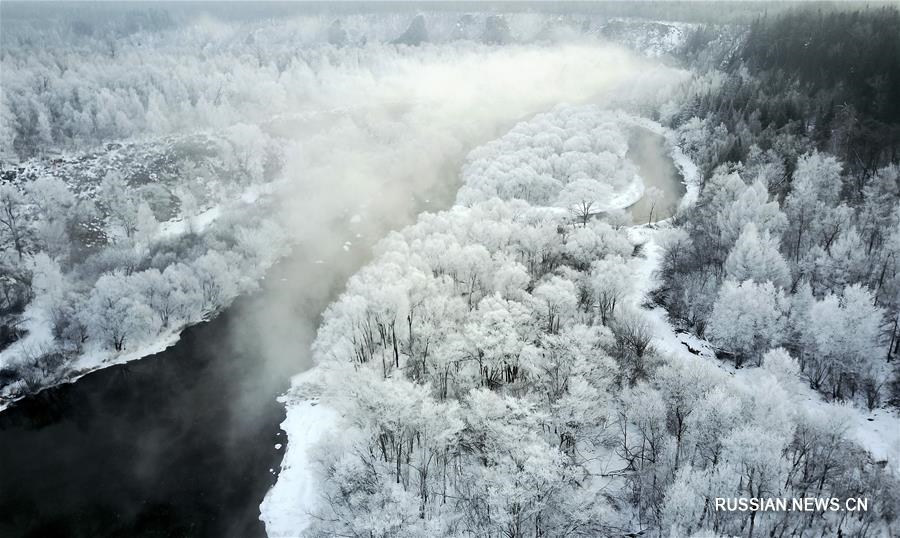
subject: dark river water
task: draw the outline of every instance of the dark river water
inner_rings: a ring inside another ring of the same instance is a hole
[[[628,208],[635,224],[646,224],[651,220],[655,222],[671,217],[675,212],[686,190],[679,172],[667,151],[664,137],[641,127],[636,127],[631,132],[627,157],[638,166],[638,171],[647,189],[653,187],[658,189],[659,196],[652,200],[648,197],[644,197]]]
[[[286,413],[275,398],[289,387],[290,376],[309,367],[307,351],[320,315],[348,277],[368,255],[368,249],[346,252],[339,243],[299,251],[273,268],[260,291],[241,299],[212,321],[186,329],[177,344],[155,356],[94,372],[73,383],[56,387],[20,401],[0,414],[0,537],[198,536],[221,537],[265,537],[258,506],[275,479],[283,455],[284,435],[278,428]],[[308,284],[296,287],[283,284],[296,280]]]
[[[274,394],[286,388],[289,371],[281,374],[270,368],[257,368],[253,357],[232,346],[228,337],[235,319],[228,311],[214,321],[185,330],[179,344],[153,357],[90,374],[76,383],[48,390],[23,401],[0,416],[0,536],[264,536],[252,499],[260,499],[275,478],[269,471],[280,463],[277,425],[285,413],[273,398],[257,398],[249,409],[235,409],[231,402],[240,392]],[[251,412],[256,419],[234,428],[235,412]]]
[[[355,235],[358,230],[346,230],[355,246],[347,252],[338,233],[326,244],[299,246],[292,255],[272,269],[261,290],[238,301],[212,321],[185,330],[177,344],[158,355],[91,373],[75,383],[52,388],[18,402],[0,414],[0,538],[27,537],[181,537],[249,538],[266,535],[259,518],[259,504],[275,480],[283,454],[285,439],[279,427],[285,411],[275,398],[288,388],[291,376],[310,367],[307,350],[323,310],[343,286],[347,278],[369,257],[369,248],[385,231],[385,227],[367,226],[366,238]],[[638,164],[646,184],[662,188],[668,206],[674,206],[684,189],[659,136],[644,131],[632,138],[629,156]],[[646,207],[640,203],[631,208],[637,223],[646,218]],[[659,208],[658,219],[672,212]]]

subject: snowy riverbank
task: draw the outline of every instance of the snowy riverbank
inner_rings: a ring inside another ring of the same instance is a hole
[[[238,297],[255,289],[270,267],[289,251],[282,232],[270,221],[270,233],[253,239],[251,247],[244,250],[242,258],[231,257],[227,263],[217,251],[210,250],[205,259],[212,262],[197,271],[209,280],[202,283],[205,290],[216,288],[218,294],[201,309],[175,306],[175,299],[165,306],[170,322],[153,334],[145,334],[138,338],[130,335],[123,350],[111,349],[100,342],[88,340],[76,355],[68,359],[61,369],[47,372],[46,377],[27,386],[23,380],[0,387],[0,412],[19,400],[37,392],[75,381],[98,370],[155,355],[176,344],[185,329],[209,319],[228,306]],[[150,245],[175,244],[189,235],[204,236],[230,231],[234,224],[228,220],[233,215],[256,211],[255,205],[263,197],[270,197],[282,183],[273,182],[249,186],[231,201],[225,201],[190,216],[159,223],[151,240],[134,248],[136,252],[148,249]],[[22,324],[27,333],[0,353],[0,370],[16,367],[52,353],[67,353],[56,338],[48,310],[57,307],[46,300],[33,302],[24,311]],[[178,282],[170,279],[163,282],[174,285],[175,289],[154,289],[154,293],[171,297],[181,293],[185,298],[189,295],[186,282]],[[134,288],[120,291],[124,299],[132,298],[146,291],[140,283],[135,283]],[[240,274],[223,266],[237,262],[246,263],[247,270]],[[199,301],[202,295],[199,291],[191,300]],[[260,207],[265,207],[268,202],[261,202]],[[136,302],[130,308],[141,305]]]
[[[324,436],[335,431],[340,418],[335,410],[319,403],[316,394],[296,394],[292,391],[278,399],[285,405],[287,416],[280,426],[288,435],[288,446],[278,474],[278,482],[266,495],[260,507],[260,519],[264,522],[268,536],[287,538],[296,536],[311,523],[308,509],[318,498],[317,480],[314,469],[315,447]],[[313,369],[297,376],[292,381],[293,388],[313,384],[317,370]]]

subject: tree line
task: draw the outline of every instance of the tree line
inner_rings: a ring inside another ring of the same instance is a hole
[[[812,386],[834,399],[857,399],[871,408],[897,397],[896,355],[900,352],[898,326],[900,301],[900,190],[896,133],[897,55],[887,52],[900,47],[899,16],[895,7],[861,11],[826,13],[802,11],[756,21],[736,49],[703,60],[694,52],[685,56],[701,69],[700,79],[707,81],[691,89],[684,108],[670,118],[685,148],[703,171],[703,184],[697,208],[678,217],[678,231],[672,233],[663,270],[665,285],[657,295],[671,313],[697,334],[707,336],[738,365],[759,360],[768,348],[782,344],[796,355]],[[724,64],[726,68],[703,71],[703,66]]]

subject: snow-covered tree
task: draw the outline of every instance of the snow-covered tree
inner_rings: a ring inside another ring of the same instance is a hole
[[[583,226],[587,225],[588,220],[592,215],[600,210],[605,200],[611,197],[613,191],[605,182],[589,179],[580,179],[567,184],[558,195],[555,204],[570,211]]]
[[[101,200],[106,208],[108,216],[108,234],[112,237],[119,237],[123,235],[129,238],[134,234],[137,224],[137,213],[139,204],[135,198],[134,190],[130,188],[121,173],[115,171],[111,171],[104,176],[100,188]]]
[[[26,251],[28,230],[25,210],[25,199],[21,192],[13,185],[8,183],[2,183],[0,187],[0,235],[4,249],[15,254],[21,262]]]
[[[133,278],[122,273],[112,273],[100,276],[91,292],[85,309],[80,316],[91,337],[98,345],[120,351],[125,350],[128,343],[138,344],[148,337],[155,335],[158,330],[160,321],[151,308],[144,302]]]
[[[590,281],[589,285],[592,297],[589,304],[595,305],[601,324],[607,325],[615,314],[616,307],[630,291],[633,272],[622,258],[618,256],[608,256],[591,264]]]
[[[758,360],[764,352],[782,342],[785,336],[787,305],[785,295],[770,282],[758,283],[749,280],[739,283],[727,279],[720,290],[711,314],[707,331],[711,341],[720,347],[736,355],[738,366],[747,358]]]
[[[752,223],[760,233],[766,233],[779,240],[787,225],[787,218],[781,210],[777,201],[770,201],[768,191],[764,183],[756,181],[743,189],[738,188],[742,191],[731,204],[722,210],[716,217],[723,244],[732,244],[746,228],[748,224]]]
[[[558,332],[564,320],[571,318],[577,305],[577,299],[574,284],[569,280],[554,276],[538,285],[533,292],[533,296],[540,305],[536,312],[545,324],[547,332],[552,334]]]
[[[754,222],[747,222],[725,262],[725,271],[726,277],[738,282],[751,280],[757,283],[771,282],[777,286],[784,288],[790,286],[790,273],[787,263],[781,255],[778,249],[778,241],[771,237],[768,232],[759,233]]]
[[[870,291],[862,286],[856,284],[846,287],[841,295],[830,294],[812,304],[801,337],[810,347],[806,363],[806,370],[814,386],[825,385],[829,387],[833,396],[840,399],[848,385],[852,396],[861,382],[872,375],[872,367],[884,356],[880,340],[883,310],[874,305],[874,299]]]
[[[798,261],[811,247],[822,241],[821,231],[833,218],[834,208],[838,205],[841,182],[840,177],[842,166],[834,156],[814,152],[803,156],[799,159],[793,176],[792,189],[785,200],[785,208],[790,224],[785,240],[794,260]]]

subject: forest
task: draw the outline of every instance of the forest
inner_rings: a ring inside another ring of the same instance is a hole
[[[894,359],[900,350],[898,346],[900,215],[897,211],[898,179],[898,119],[893,108],[900,91],[896,50],[900,45],[900,18],[894,8],[867,12],[791,14],[772,21],[758,20],[751,26],[743,46],[731,57],[719,91],[698,90],[674,122],[694,161],[704,170],[704,188],[695,210],[677,219],[681,235],[672,238],[663,269],[665,284],[656,293],[671,313],[700,335],[706,335],[738,364],[759,359],[766,348],[783,345],[796,356],[813,387],[837,399],[858,398],[870,407],[899,396]],[[766,297],[767,306],[751,307],[744,301],[749,297]],[[703,139],[715,132],[716,147],[702,146]],[[734,326],[735,318],[745,319],[748,325]]]
[[[107,364],[144,356],[175,338],[182,328],[214,316],[237,296],[254,290],[270,266],[301,240],[326,241],[333,235],[305,228],[296,215],[316,213],[325,229],[359,214],[373,226],[413,211],[408,202],[372,205],[364,197],[401,188],[418,198],[450,156],[461,160],[469,139],[490,140],[500,118],[530,115],[564,99],[583,100],[589,92],[601,92],[610,103],[638,102],[672,81],[674,69],[661,68],[635,75],[624,52],[597,44],[536,47],[527,42],[494,48],[497,28],[486,34],[473,18],[470,30],[460,30],[457,15],[445,16],[425,35],[436,44],[426,47],[392,43],[418,25],[401,14],[349,16],[346,28],[322,15],[273,23],[266,19],[247,29],[225,29],[205,19],[193,27],[162,11],[113,11],[107,23],[68,22],[45,28],[27,17],[29,7],[21,6],[24,22],[4,33],[3,68],[5,73],[0,114],[2,172],[0,238],[4,252],[0,282],[0,398],[10,401]],[[459,98],[429,95],[431,80],[477,68],[501,70],[525,63],[546,68],[530,72],[520,68],[518,76],[471,81],[471,91]],[[372,146],[399,157],[430,139],[432,148],[394,168],[390,185],[360,185],[367,162],[389,159],[376,154]],[[356,199],[335,197],[334,147],[347,152],[345,182]],[[442,130],[437,124],[477,98],[469,124]],[[518,84],[540,85],[543,89],[509,98],[499,94]],[[396,100],[414,103],[416,113],[394,118],[390,110]],[[614,95],[616,86],[638,78],[646,90]],[[407,146],[385,137],[399,124],[407,130]],[[622,68],[598,69],[612,55]],[[305,199],[319,188],[323,199],[307,205]],[[484,105],[495,94],[493,110]]]
[[[45,25],[40,10],[23,3],[0,39],[0,412],[61,383],[176,346],[183,329],[212,319],[265,285],[292,301],[281,324],[315,319],[310,346],[299,349],[274,341],[256,353],[295,365],[296,377],[283,395],[285,452],[258,512],[268,536],[445,536],[878,537],[900,533],[900,13],[893,5],[811,3],[799,5],[658,2],[527,6],[437,2],[432,6],[267,6],[237,5],[229,16],[190,11],[196,7],[86,7],[85,16],[66,5]],[[866,510],[721,509],[723,499],[862,499]],[[272,283],[273,268],[304,264],[336,263],[335,274],[349,274],[322,311],[298,313],[328,286],[297,271]],[[644,147],[660,147],[659,165],[640,158]],[[324,244],[344,258],[317,260]]]
[[[855,11],[800,11],[760,16],[746,26],[696,25],[673,55],[691,68],[694,77],[650,116],[672,130],[674,142],[698,167],[698,198],[661,225],[636,227],[622,211],[604,212],[603,201],[616,203],[615,188],[636,172],[630,162],[570,159],[582,147],[601,156],[626,142],[589,111],[562,110],[518,125],[507,135],[470,153],[455,207],[446,212],[422,215],[416,224],[381,241],[376,260],[351,279],[344,294],[327,310],[313,350],[319,373],[295,382],[295,398],[315,395],[336,412],[341,427],[327,432],[303,454],[323,489],[305,525],[310,536],[612,536],[644,533],[654,536],[876,536],[896,531],[900,490],[895,464],[869,452],[854,430],[854,414],[898,405],[898,313],[900,309],[900,187],[897,163],[898,13],[893,7]],[[867,513],[714,510],[716,498],[870,498]],[[604,178],[606,193],[592,190],[581,175]]]

